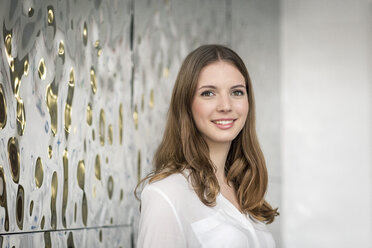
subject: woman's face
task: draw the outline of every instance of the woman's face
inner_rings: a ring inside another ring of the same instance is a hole
[[[221,61],[217,61],[203,68],[200,73],[192,105],[192,114],[197,128],[203,136],[209,147],[214,144],[219,143],[231,143],[234,138],[239,134],[245,124],[249,109],[248,99],[245,81],[243,76],[237,68],[228,62]]]

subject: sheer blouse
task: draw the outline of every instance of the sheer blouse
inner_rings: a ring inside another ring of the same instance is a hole
[[[169,176],[161,180],[146,185],[141,194],[141,212],[138,241],[137,244],[139,248],[183,248],[187,247],[220,248],[226,247],[231,248],[275,248],[275,243],[271,234],[267,229],[265,224],[254,219],[248,215],[243,214],[228,200],[221,193],[217,197],[215,207],[209,207],[203,204],[199,199],[185,175],[178,173]]]

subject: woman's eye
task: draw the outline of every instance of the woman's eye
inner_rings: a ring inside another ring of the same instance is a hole
[[[212,96],[214,95],[213,92],[209,91],[205,91],[201,93],[201,96],[209,96],[207,97]]]
[[[232,95],[235,96],[243,96],[244,94],[245,93],[241,90],[236,90],[232,92]]]

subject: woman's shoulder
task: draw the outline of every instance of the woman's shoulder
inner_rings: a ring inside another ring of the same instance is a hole
[[[181,173],[175,173],[168,176],[159,180],[153,182],[149,182],[145,187],[144,190],[153,189],[157,189],[166,192],[172,189],[177,190],[181,190],[187,188],[188,188],[189,184],[187,177],[185,174],[180,172]]]
[[[141,197],[144,197],[144,195],[148,195],[155,194],[160,195],[164,198],[168,199],[172,202],[176,202],[182,198],[187,198],[188,196],[192,197],[195,193],[187,177],[186,173],[174,173],[162,179],[153,182],[147,183],[143,190]]]

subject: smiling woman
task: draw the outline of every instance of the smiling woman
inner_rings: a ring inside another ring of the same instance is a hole
[[[165,132],[154,158],[155,170],[141,181],[148,182],[141,194],[141,214],[138,247],[275,247],[275,243],[264,223],[271,223],[278,214],[277,209],[273,209],[264,199],[267,187],[268,179],[265,161],[257,140],[255,128],[255,106],[252,85],[246,68],[240,57],[229,48],[219,45],[204,45],[191,52],[184,61],[178,74],[172,95]]]

